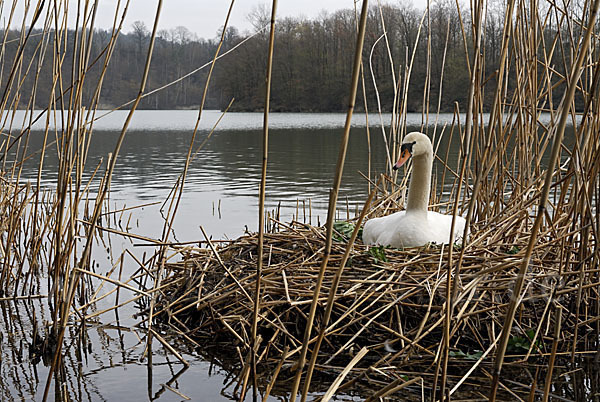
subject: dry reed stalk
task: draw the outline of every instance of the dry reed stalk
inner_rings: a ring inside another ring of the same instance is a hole
[[[173,224],[183,192],[186,179],[193,153],[193,146],[199,127],[202,116],[204,106],[208,92],[208,89],[217,59],[224,41],[229,21],[235,0],[231,0],[230,4],[221,35],[221,37],[211,63],[209,71],[206,79],[195,125],[192,134],[187,154],[183,171],[181,175],[176,182],[173,192],[177,191],[177,195],[172,197],[168,210],[168,215],[163,228],[163,242],[167,242],[170,233],[172,229]]]
[[[277,0],[273,0],[271,11],[270,29],[267,59],[267,66],[265,82],[265,96],[263,120],[263,151],[261,171],[261,179],[259,187],[259,198],[257,258],[255,289],[255,296],[253,301],[254,309],[252,320],[251,341],[252,352],[251,361],[251,371],[253,383],[253,400],[257,402],[258,396],[257,392],[258,384],[257,385],[258,376],[256,370],[256,353],[258,352],[257,335],[261,298],[261,281],[263,273],[263,246],[265,226],[265,211],[266,183],[268,156],[269,135],[269,122],[270,100],[272,70],[275,35],[275,21],[277,6]]]
[[[211,77],[217,58],[224,40],[226,30],[235,0],[232,0],[226,17],[225,22],[219,43],[215,52],[205,84],[198,112],[198,116],[193,130],[182,174],[178,178],[172,191],[166,220],[163,227],[162,244],[168,243],[168,238],[172,230],[172,228],[183,192],[184,187],[187,174],[193,153],[193,146],[199,127]],[[155,288],[160,288],[161,285],[162,273],[166,261],[164,257],[168,247],[161,246],[157,260],[156,260],[159,265],[159,270],[154,283]],[[151,332],[153,312],[157,293],[154,293],[150,303],[150,311],[148,323],[147,350],[150,350],[152,339],[152,332]],[[140,101],[141,92],[135,104]]]
[[[367,144],[367,177],[369,178],[367,187],[370,194],[371,190],[371,182],[370,184],[372,163],[371,159],[372,157],[371,148],[371,139],[369,119],[369,110],[367,98],[367,94],[365,76],[364,69],[364,62],[361,58],[361,65],[360,74],[361,86],[363,98],[363,103],[365,115],[365,129]],[[359,22],[357,6],[355,1],[353,10],[354,12],[354,18],[356,26],[357,32],[359,28]],[[312,224],[312,221],[309,217],[309,224]]]
[[[421,377],[417,377],[410,380],[406,381],[401,378],[395,380],[383,388],[367,398],[364,402],[371,402],[375,400],[380,400],[380,398],[384,398],[389,395],[411,385],[420,381],[423,382],[423,380]]]
[[[75,238],[78,228],[74,218],[79,205],[83,202],[89,188],[89,183],[84,183],[81,173],[85,163],[87,148],[81,147],[75,148],[70,138],[76,138],[83,145],[91,133],[81,132],[76,136],[72,135],[82,121],[74,119],[75,113],[69,113],[65,129],[65,137],[60,138],[61,165],[57,185],[58,197],[52,200],[44,199],[44,192],[40,187],[44,156],[49,132],[49,114],[47,114],[44,137],[33,200],[33,211],[26,226],[25,235],[30,239],[25,246],[19,246],[27,255],[32,265],[25,275],[33,284],[34,273],[41,256],[46,236],[51,232],[62,238],[54,242],[55,248],[50,252],[56,256],[50,265],[54,266],[53,284],[53,296],[57,307],[53,311],[60,311],[64,302],[64,292],[59,292],[60,287],[65,288],[63,279],[69,276],[70,262],[67,257],[76,251]],[[2,158],[5,167],[8,150],[15,147],[18,157],[14,162],[12,172],[14,181],[18,186],[24,162],[32,156],[27,154],[31,125],[40,118],[41,114],[34,118],[33,108],[36,102],[37,86],[42,63],[49,49],[53,48],[55,62],[49,104],[56,107],[54,92],[61,79],[60,66],[56,60],[60,57],[64,57],[65,48],[62,41],[66,28],[58,25],[57,13],[47,12],[40,41],[35,46],[34,56],[25,68],[21,70],[23,46],[27,43],[27,35],[22,38],[13,66],[19,65],[17,73],[14,77],[18,84],[13,87],[11,82],[5,82],[3,105],[11,104],[17,107],[17,101],[21,96],[25,76],[35,69],[34,84],[30,98],[26,102],[25,117],[20,134],[3,142],[4,154]],[[93,34],[84,33],[81,38],[76,36],[77,50],[72,59],[78,63],[78,68],[73,70],[71,87],[79,94],[71,97],[69,110],[80,108],[83,76],[89,69],[89,59]],[[26,264],[22,261],[16,264],[11,263],[4,268],[16,266],[17,279],[13,284],[3,283],[7,288],[12,285],[16,293]],[[86,9],[82,12],[90,17],[85,21],[92,32],[96,8],[95,4],[91,9]],[[38,2],[32,24],[39,18],[43,10],[43,2]],[[54,47],[49,46],[52,19],[55,23]],[[25,209],[32,199],[24,198],[25,203],[20,206]],[[8,32],[6,29],[2,49],[3,53]],[[74,180],[69,176],[75,170]],[[33,61],[38,57],[36,67]],[[42,206],[50,208],[44,211]],[[24,283],[23,292],[27,289]],[[29,32],[35,27],[31,25]],[[8,128],[12,128],[12,120]],[[58,320],[54,319],[55,327]],[[23,77],[16,76],[23,73]]]
[[[335,380],[322,398],[323,402],[328,402],[335,393],[341,384],[344,379],[347,375],[358,362],[368,353],[368,349],[364,346],[354,357],[342,371],[339,376]]]
[[[553,336],[553,340],[552,349],[550,357],[549,366],[546,377],[543,400],[545,402],[547,402],[550,392],[552,381],[552,377],[558,344],[560,337],[561,330],[562,312],[562,308],[559,306],[555,306],[555,316],[554,320],[555,324]]]
[[[174,85],[192,76],[202,70],[213,65],[213,61],[210,61],[191,71],[185,74],[173,81],[147,92],[142,97],[142,99],[157,93]],[[218,55],[215,60],[218,60],[233,52],[250,40],[261,33],[269,27],[266,24],[265,26],[257,30],[253,34],[246,37],[238,43],[226,51]],[[101,115],[93,118],[92,122],[100,119],[106,116],[124,108],[134,103],[135,99],[131,99],[131,100],[116,107],[111,110],[107,111]]]
[[[361,275],[369,274],[369,279],[353,279],[357,274],[365,270],[369,266],[355,265],[364,249],[359,248],[358,254],[352,253],[353,267],[340,282],[342,288],[336,297],[333,312],[338,318],[334,327],[329,326],[327,339],[329,348],[337,343],[337,337],[344,336],[352,337],[356,334],[353,328],[360,327],[366,327],[366,331],[354,338],[356,342],[364,337],[374,339],[374,331],[393,334],[399,336],[398,332],[381,324],[387,320],[382,318],[387,314],[385,309],[390,305],[390,301],[384,302],[384,298],[395,297],[404,293],[398,301],[404,308],[421,309],[431,308],[431,304],[421,306],[417,303],[408,300],[421,292],[432,294],[426,290],[431,287],[437,288],[436,283],[444,284],[445,276],[436,275],[440,266],[440,257],[445,264],[448,254],[440,250],[431,250],[432,254],[425,256],[426,250],[407,250],[396,253],[392,251],[386,252],[389,260],[394,254],[403,259],[407,262],[401,263],[393,257],[394,270],[403,269],[409,275],[403,279],[387,275],[393,271],[391,266],[384,263],[385,270],[378,272],[381,268],[372,266]],[[318,261],[305,258],[292,257],[298,250],[290,255],[290,248],[284,244],[298,244],[298,238],[303,242],[308,242],[303,253],[308,252],[310,256],[314,253],[308,245],[314,242],[323,242],[322,237],[312,233],[314,229],[305,229],[307,234],[298,236],[298,228],[294,232],[280,233],[276,235],[266,235],[267,246],[273,251],[273,261],[268,270],[263,277],[264,293],[263,308],[270,317],[264,316],[261,320],[267,325],[277,329],[278,335],[271,343],[283,345],[278,340],[282,334],[289,339],[293,336],[290,325],[296,321],[283,318],[292,313],[294,317],[303,317],[305,321],[308,315],[300,315],[293,310],[301,307],[306,311],[309,303],[294,303],[299,297],[309,302],[310,293],[304,290],[306,281],[311,281],[318,273]],[[510,278],[510,272],[517,266],[513,264],[511,269],[506,271],[498,270],[488,272],[486,279],[480,277],[460,292],[457,301],[459,308],[458,321],[451,333],[456,333],[457,329],[474,320],[474,314],[479,314],[479,319],[493,316],[494,312],[503,309],[503,305],[492,305],[487,309],[481,309],[482,302],[486,304],[492,301],[482,297],[472,297],[475,290],[493,286],[497,291],[508,292],[510,281],[498,281],[503,278]],[[232,275],[241,276],[240,283],[250,284],[255,280],[255,276],[242,273],[256,263],[255,256],[247,255],[256,245],[253,239],[239,239],[238,242],[232,243],[219,252],[224,258],[223,264],[228,266]],[[242,325],[249,327],[251,322],[252,312],[248,305],[231,305],[233,294],[238,299],[241,295],[240,290],[217,302],[220,298],[215,296],[222,291],[215,288],[213,297],[205,296],[219,304],[206,305],[203,309],[209,308],[216,309],[212,314],[216,314],[224,308],[230,310],[225,321],[228,327],[242,338],[245,342],[250,339],[246,331],[240,331],[233,326]],[[404,328],[404,335],[413,348],[423,348],[423,352],[430,353],[432,358],[435,353],[429,352],[430,346],[425,346],[420,343],[437,335],[442,327],[444,322],[443,317],[437,324],[429,323],[428,328],[434,328],[423,333],[420,331],[421,325],[413,326],[409,325]],[[481,264],[487,264],[488,258],[483,258],[489,247],[479,241],[475,241],[475,248],[471,250],[469,259],[465,259],[467,271],[460,274],[468,276],[481,271]],[[336,247],[332,251],[331,262],[340,265],[344,259],[343,255],[348,246]],[[355,295],[362,301],[354,307],[344,307],[343,299]],[[247,264],[238,267],[240,254],[252,258]],[[208,272],[203,270],[205,286],[214,282]],[[332,286],[334,273],[330,272],[324,282],[324,286]],[[417,275],[416,267],[424,263],[428,265],[427,271]],[[472,258],[478,254],[472,254],[477,248],[481,246],[482,258]],[[193,330],[189,330],[191,334],[199,330],[203,331],[204,324]],[[231,318],[241,316],[248,318],[240,322]],[[410,348],[394,359],[403,359],[404,353],[410,352]],[[168,290],[169,279],[166,284],[167,294],[171,294],[172,290]],[[416,281],[417,288],[412,288],[411,282]],[[379,308],[374,308],[374,303],[381,303]],[[467,326],[470,331],[475,331],[475,327]],[[186,304],[185,300],[179,300],[179,304]],[[554,254],[547,254],[551,261]],[[193,317],[186,314],[186,321]],[[510,223],[507,227],[507,233],[510,233]],[[502,261],[499,254],[496,261]],[[281,269],[288,274],[281,275]],[[242,251],[247,247],[252,247],[247,251]],[[206,258],[199,254],[197,258]],[[348,321],[343,324],[340,319]],[[428,282],[436,278],[434,283]],[[233,289],[241,289],[235,285]],[[399,290],[407,286],[405,291]],[[504,250],[508,246],[501,246]],[[370,290],[364,286],[371,286]],[[363,287],[363,291],[356,292]],[[204,314],[201,309],[198,313]],[[391,360],[386,360],[388,365]],[[372,302],[366,302],[371,298]],[[242,296],[240,303],[244,300]],[[194,303],[198,300],[192,299]],[[441,294],[438,289],[437,294]]]
[[[483,32],[483,4],[479,3],[475,3],[474,18],[476,28],[475,33],[475,51],[473,59],[474,66],[471,69],[471,78],[469,92],[465,130],[465,148],[471,155],[471,145],[475,143],[472,139],[472,127],[471,120],[472,116],[476,115],[476,106],[477,86],[480,85],[481,75],[483,70],[482,61],[482,56],[480,51]],[[462,264],[467,243],[468,235],[473,217],[475,205],[482,177],[481,170],[476,175],[473,190],[467,212],[461,250],[456,267],[456,272],[460,271]],[[494,100],[494,105],[492,105],[488,129],[490,134],[495,121],[494,117],[497,110],[497,104],[500,98],[505,68],[505,62],[508,52],[508,43],[504,42],[499,64],[500,70],[497,75],[498,77],[498,83]],[[503,40],[507,41],[510,28],[515,0],[511,0],[508,5],[505,15],[505,19]],[[452,294],[456,297],[456,288],[457,282],[455,282]],[[466,153],[463,157],[463,164],[466,165],[470,161],[465,159]],[[488,144],[493,143],[489,139]]]
[[[368,380],[380,390],[386,384],[400,384],[400,375],[418,375],[435,383],[434,364],[445,364],[440,381],[453,396],[470,386],[488,385],[489,356],[500,336],[501,316],[515,303],[514,327],[534,334],[527,347],[504,364],[525,365],[533,359],[551,359],[550,368],[566,357],[574,360],[595,353],[600,328],[598,287],[599,279],[597,241],[600,223],[595,213],[600,197],[597,98],[600,70],[595,65],[593,52],[579,70],[570,57],[589,30],[561,5],[552,3],[546,11],[520,3],[508,9],[505,30],[512,38],[501,46],[500,74],[484,78],[490,64],[482,36],[471,43],[464,26],[461,30],[472,81],[464,130],[458,120],[459,135],[450,134],[451,141],[461,141],[462,163],[453,171],[445,158],[441,186],[447,173],[454,181],[446,208],[456,212],[468,204],[472,217],[471,236],[460,252],[459,264],[453,262],[455,249],[385,250],[388,262],[374,260],[358,242],[348,257],[346,244],[331,243],[329,270],[319,279],[319,256],[326,248],[327,232],[300,223],[282,224],[278,215],[268,218],[264,242],[269,251],[267,267],[257,276],[256,236],[225,242],[207,242],[209,250],[163,241],[156,244],[160,249],[173,251],[165,266],[166,281],[157,286],[157,272],[147,269],[160,261],[158,252],[139,262],[140,268],[128,279],[118,279],[116,289],[132,287],[138,300],[151,292],[158,304],[148,320],[172,315],[168,327],[190,342],[215,334],[238,346],[251,345],[253,314],[247,301],[261,299],[256,332],[271,342],[262,351],[255,349],[258,367],[281,364],[277,370],[289,375],[288,365],[310,344],[317,345],[317,336],[302,342],[300,328],[310,317],[309,308],[328,301],[313,286],[319,281],[333,289],[337,279],[340,287],[331,304],[332,323],[315,313],[314,326],[324,331],[322,350],[314,346],[312,358],[331,360],[317,369],[337,377],[354,351],[368,344],[370,360],[357,364],[340,390]],[[109,44],[94,61],[90,59],[93,33],[85,30],[83,20],[93,27],[95,7],[81,7],[73,58],[67,54],[65,18],[47,19],[45,26],[55,25],[54,49],[45,32],[42,41],[34,44],[36,61],[18,57],[10,62],[11,78],[5,87],[2,129],[8,131],[3,146],[0,204],[4,216],[0,254],[4,263],[0,280],[5,296],[12,286],[13,300],[36,295],[35,277],[46,265],[55,267],[48,288],[58,316],[74,316],[69,303],[73,277],[89,270],[73,257],[82,254],[74,240],[84,231],[101,239],[105,228],[97,224],[93,231],[76,214],[78,205],[89,210],[90,183],[82,179],[96,107],[83,108],[84,77],[94,63],[103,64],[103,75],[121,27],[115,28]],[[47,114],[36,187],[23,185],[21,175],[28,153],[29,130],[37,118],[32,110],[38,92],[23,93],[23,77],[36,74],[46,51],[52,53],[54,73],[49,109],[65,116],[64,128],[52,132]],[[563,153],[559,168],[548,168],[545,161],[554,127],[563,122],[551,97],[576,71],[582,71],[582,78],[569,87],[585,102],[562,104],[574,124],[574,144],[556,141]],[[46,148],[56,141],[62,159],[55,197],[39,190]],[[396,211],[400,205],[406,178],[398,185],[386,179],[381,183],[372,216]],[[407,51],[405,74],[396,84],[394,113],[398,113],[391,137],[400,136],[404,129],[400,111],[405,111],[416,44],[410,58]],[[520,265],[528,256],[527,242],[539,216],[542,220],[523,284],[523,294],[516,302],[509,297]],[[74,313],[89,319],[132,301],[116,302],[114,307],[86,315],[86,308],[106,296],[95,293]],[[531,398],[534,393],[524,383],[503,378],[504,384],[514,384],[511,398]],[[557,316],[549,313],[554,300],[572,312],[557,329]],[[19,101],[28,106],[22,129],[13,133]],[[541,178],[547,168],[546,177],[554,176],[543,211],[535,206],[548,189]],[[475,362],[457,358],[455,352],[486,351]],[[495,101],[487,129],[482,114],[486,97]],[[23,28],[15,45],[31,44],[34,35]],[[350,266],[339,280],[333,274],[348,259]],[[483,9],[473,8],[476,36]],[[245,381],[249,381],[250,363],[242,361]],[[457,377],[450,368],[465,367],[467,374]],[[31,249],[21,254],[22,240],[28,238]],[[553,328],[557,333],[550,353],[548,340]],[[74,68],[68,77],[61,69],[70,62]],[[104,175],[101,188],[110,187],[110,175]],[[550,124],[540,122],[544,111],[549,112]],[[509,76],[514,70],[515,90],[511,92]],[[9,151],[18,156],[12,166],[7,159]],[[114,232],[134,239],[135,235],[107,227]],[[258,279],[264,292],[251,292]],[[431,96],[429,84],[423,96],[427,105]],[[444,207],[447,198],[441,196],[435,207]],[[9,41],[5,31],[0,55]],[[50,249],[44,249],[48,237],[55,243]],[[99,98],[100,83],[94,93],[94,105]],[[39,265],[27,269],[27,258]],[[385,344],[401,350],[387,353]],[[577,113],[575,105],[585,105],[583,113]],[[467,50],[478,48],[472,59]],[[547,371],[546,387],[553,380]]]
[[[330,191],[328,213],[327,217],[325,250],[323,252],[322,260],[314,290],[307,326],[305,332],[302,349],[298,361],[298,366],[291,392],[291,399],[295,399],[298,391],[303,369],[304,367],[314,318],[322,284],[324,274],[327,267],[332,246],[333,226],[334,222],[339,190],[341,183],[342,176],[346,152],[348,144],[352,117],[356,97],[360,67],[360,61],[362,57],[368,7],[368,0],[363,0],[356,44],[352,78],[351,83],[348,109],[344,128],[344,132],[337,161],[334,182]],[[306,396],[304,393],[301,400],[305,400]]]
[[[154,339],[155,338],[168,350],[176,357],[178,358],[181,363],[188,367],[190,366],[190,363],[185,360],[172,346],[155,331],[151,330],[153,334]]]
[[[3,144],[3,173],[6,173],[7,155],[13,147],[16,155],[12,168],[7,169],[18,191],[12,199],[10,227],[6,245],[13,242],[2,255],[6,263],[1,274],[8,280],[2,282],[3,289],[13,288],[15,297],[22,283],[22,293],[33,291],[37,277],[48,273],[40,271],[40,266],[53,267],[50,301],[54,303],[53,333],[58,330],[58,317],[65,309],[67,282],[73,274],[77,274],[72,267],[77,250],[76,237],[81,228],[76,219],[78,209],[88,195],[89,183],[84,183],[82,171],[86,158],[87,149],[84,145],[92,133],[80,130],[81,116],[77,119],[73,110],[82,110],[81,97],[85,73],[88,71],[91,51],[96,4],[79,11],[88,17],[79,36],[79,23],[76,28],[75,49],[72,60],[78,67],[72,69],[71,82],[71,95],[68,106],[69,112],[65,122],[63,135],[59,140],[60,165],[56,197],[52,197],[40,188],[44,156],[49,133],[49,121],[47,116],[36,187],[20,184],[24,163],[32,156],[27,154],[32,124],[42,116],[34,117],[34,107],[42,64],[51,48],[54,52],[52,86],[49,102],[52,107],[57,108],[54,92],[57,86],[62,82],[60,58],[64,56],[66,49],[63,40],[66,30],[64,25],[58,26],[58,12],[50,13],[50,6],[43,25],[40,41],[34,47],[33,57],[28,62],[23,59],[24,48],[33,36],[31,32],[44,10],[45,2],[37,2],[32,21],[27,21],[29,28],[25,29],[27,14],[26,10],[23,21],[17,56],[13,61],[10,80],[5,81],[2,103],[4,111],[9,107],[15,111],[20,101],[24,100],[25,114],[20,133],[13,137],[9,134]],[[26,76],[33,74],[34,85],[29,97],[22,93]],[[12,131],[14,120],[3,120],[2,127]],[[14,249],[18,254],[22,252],[25,258],[13,259],[10,253]],[[55,23],[54,42],[50,41],[52,21]],[[3,54],[7,42],[8,30],[5,31],[2,49]],[[53,241],[48,252],[43,250]],[[64,115],[64,105],[60,104],[61,111]],[[11,21],[14,14],[14,6],[11,11]],[[53,236],[54,240],[47,239]]]
[[[274,371],[273,372],[271,380],[268,385],[263,396],[263,401],[266,401],[268,398],[272,389],[275,384],[282,367],[285,361],[285,359],[289,351],[289,347],[290,346],[286,345],[283,350],[281,358],[278,363]]]

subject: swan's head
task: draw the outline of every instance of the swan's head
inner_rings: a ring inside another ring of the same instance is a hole
[[[433,150],[431,142],[428,136],[419,132],[411,132],[404,137],[401,147],[400,158],[393,167],[394,171],[400,167],[405,163],[406,163],[411,156],[416,157],[423,155],[431,154]]]

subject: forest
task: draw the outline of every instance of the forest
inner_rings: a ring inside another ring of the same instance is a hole
[[[406,112],[419,112],[427,107],[431,110],[452,111],[456,102],[464,111],[469,87],[469,60],[473,49],[472,20],[463,17],[453,1],[441,0],[432,3],[428,12],[403,3],[370,7],[363,57],[363,83],[356,104],[357,109],[391,111],[395,97],[408,90]],[[271,107],[272,111],[311,112],[337,112],[346,110],[356,31],[356,18],[354,10],[347,9],[321,15],[313,19],[285,17],[277,21],[273,70]],[[262,109],[268,35],[266,28],[270,15],[266,9],[257,8],[249,17],[254,27],[253,32],[240,33],[233,25],[226,29],[220,54],[228,53],[217,61],[210,84],[206,108],[223,110],[234,99],[231,111],[258,111]],[[168,84],[210,62],[219,46],[220,32],[211,39],[200,38],[187,28],[182,26],[158,32],[149,75],[147,92]],[[116,47],[107,68],[100,98],[100,108],[113,108],[124,104],[136,96],[151,32],[143,22],[136,21],[118,36]],[[198,108],[209,69],[207,67],[143,99],[139,107],[145,109]],[[39,75],[24,73],[21,81],[22,89],[28,92],[37,83],[36,102],[46,105],[52,92],[53,61],[44,57],[43,41],[52,43],[53,32],[45,36],[35,31],[24,48],[25,60],[34,60],[41,65]],[[489,2],[484,29],[484,80],[494,80],[502,39],[504,9],[500,1]],[[100,75],[102,63],[98,61],[111,36],[111,31],[95,28],[91,48],[93,53],[86,71],[91,83]],[[2,54],[3,58],[13,61],[23,35],[17,29],[6,33],[9,40]],[[561,66],[571,57],[559,48],[552,54],[561,61],[553,69],[558,73],[551,79],[561,86]],[[66,88],[76,57],[62,61],[61,85]],[[65,41],[64,54],[74,54],[75,31],[67,31]],[[96,87],[84,87],[82,103],[92,99]],[[515,79],[509,79],[506,88],[509,95],[514,89]],[[489,108],[491,101],[484,92],[483,108]],[[550,38],[553,26],[549,25],[545,28]],[[510,58],[527,56],[511,52]]]

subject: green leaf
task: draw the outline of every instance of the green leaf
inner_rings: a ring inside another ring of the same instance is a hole
[[[513,246],[512,248],[508,250],[508,254],[509,254],[513,255],[518,253],[520,250],[520,248],[516,246]]]
[[[340,242],[347,242],[350,238],[355,228],[355,224],[345,221],[336,221],[333,225],[334,232],[333,233],[333,240]],[[362,228],[360,228],[357,237],[362,237]]]
[[[456,351],[449,351],[449,356],[459,358],[463,358],[469,360],[478,360],[483,355],[483,351],[478,350],[473,353],[466,353],[460,350]]]
[[[467,359],[472,360],[479,360],[483,355],[483,351],[476,351],[476,352],[471,354],[467,354]]]
[[[368,253],[371,257],[372,257],[378,262],[387,262],[387,256],[386,258],[385,248],[387,247],[381,246],[374,246],[369,248]]]
[[[527,352],[531,346],[531,340],[528,333],[525,334],[529,337],[518,336],[514,336],[509,339],[507,347],[507,351],[514,353],[520,353]]]

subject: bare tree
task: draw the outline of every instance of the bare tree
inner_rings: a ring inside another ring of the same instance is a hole
[[[149,36],[149,31],[144,22],[137,20],[132,25],[132,33],[136,42],[137,53],[138,59],[142,54],[142,50]]]
[[[181,45],[185,45],[194,40],[198,40],[192,32],[187,28],[183,26],[177,26],[171,30],[173,41]]]
[[[253,7],[251,12],[247,15],[246,19],[251,23],[255,31],[259,30],[269,23],[271,16],[271,11],[270,6],[268,6],[264,3],[260,3]]]

